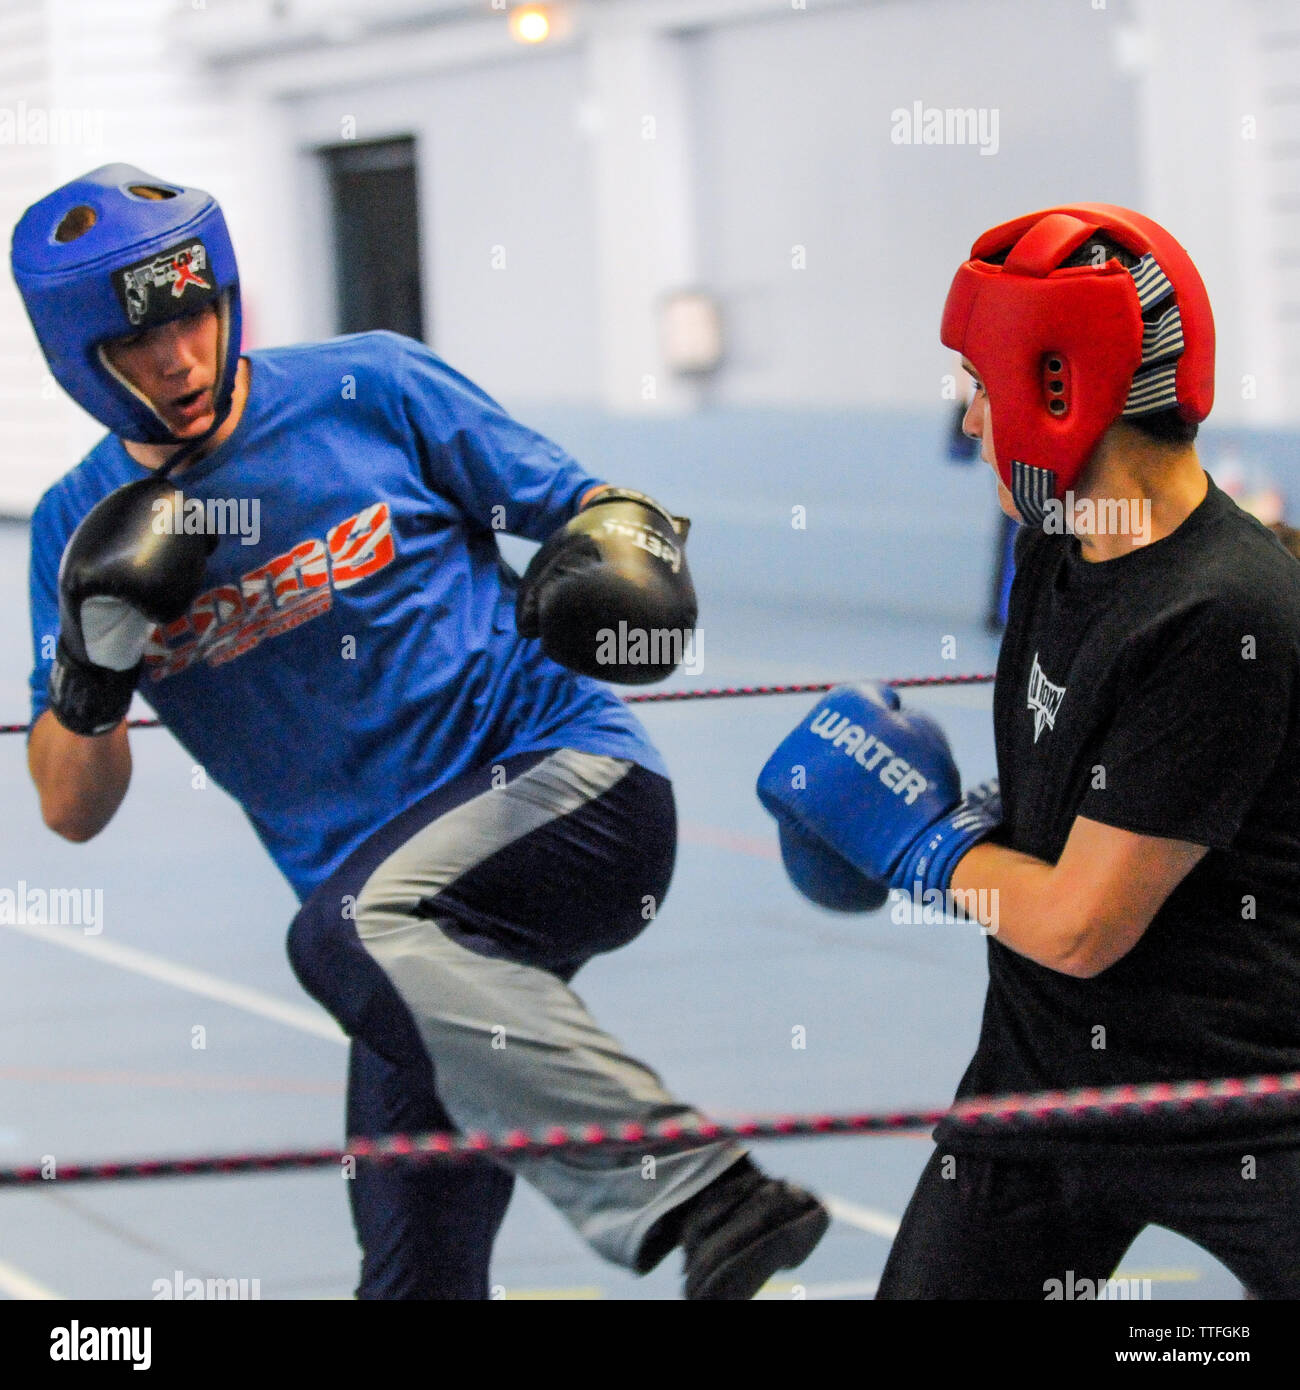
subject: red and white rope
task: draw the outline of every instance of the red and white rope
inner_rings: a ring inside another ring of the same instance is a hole
[[[645,704],[762,696],[824,693],[845,682],[821,682],[781,685],[726,687],[656,692],[623,696],[624,703]],[[892,679],[882,683],[898,688],[935,687],[986,684],[994,680],[993,674],[958,674],[943,676],[923,676]],[[134,719],[127,722],[129,728],[154,728],[163,726],[158,719]],[[0,725],[0,734],[27,733],[31,725],[11,723]]]
[[[399,1135],[354,1138],[345,1149],[328,1148],[70,1164],[51,1161],[44,1165],[0,1168],[0,1189],[52,1181],[81,1183],[335,1167],[350,1159],[362,1162],[435,1162],[473,1155],[506,1161],[518,1157],[610,1147],[632,1148],[639,1153],[662,1152],[723,1140],[761,1141],[923,1130],[948,1117],[972,1131],[995,1133],[1017,1128],[1041,1130],[1084,1119],[1100,1121],[1099,1132],[1108,1119],[1176,1112],[1294,1106],[1300,1097],[1299,1073],[1141,1084],[965,1099],[948,1108],[838,1114],[808,1114],[749,1119],[725,1124],[704,1120],[695,1124],[629,1125],[610,1129],[553,1127],[540,1132]]]

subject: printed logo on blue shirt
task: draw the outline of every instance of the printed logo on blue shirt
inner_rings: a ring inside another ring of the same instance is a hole
[[[324,539],[306,538],[270,561],[245,573],[237,584],[223,584],[201,594],[182,618],[154,630],[144,659],[155,683],[182,671],[201,658],[214,667],[246,654],[267,638],[286,632],[331,610],[334,590],[346,589],[389,565],[395,554],[388,503],[380,501],[331,528]]]

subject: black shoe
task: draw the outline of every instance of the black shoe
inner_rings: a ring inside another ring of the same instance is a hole
[[[806,1259],[828,1229],[830,1214],[816,1197],[795,1185],[767,1177],[745,1157],[692,1200],[681,1231],[685,1255],[685,1297],[689,1300],[751,1300],[776,1271],[796,1267]]]

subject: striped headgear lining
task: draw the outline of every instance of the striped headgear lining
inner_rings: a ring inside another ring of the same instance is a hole
[[[1178,362],[1184,348],[1183,326],[1172,285],[1151,254],[1147,253],[1129,270],[1133,278],[1144,320],[1141,364],[1135,372],[1122,416],[1138,416],[1152,413],[1178,406],[1175,378]]]
[[[1045,520],[1047,503],[1055,496],[1056,474],[1052,470],[1013,460],[1011,466],[1012,477],[1010,490],[1018,512],[1025,522],[1033,526],[1041,526]]]

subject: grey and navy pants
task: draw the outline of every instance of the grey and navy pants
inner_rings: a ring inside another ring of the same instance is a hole
[[[564,749],[519,755],[463,776],[409,808],[368,840],[306,901],[289,930],[289,958],[304,988],[330,1011],[352,1039],[346,1119],[350,1136],[451,1129],[491,1131],[692,1120],[696,1113],[667,1092],[656,1075],[599,1027],[567,983],[584,961],[634,940],[661,905],[671,878],[677,838],[671,783],[627,760]],[[663,1219],[738,1160],[741,1149],[712,1143],[642,1164],[643,1154],[621,1150],[513,1159],[508,1169],[478,1157],[422,1166],[360,1164],[348,1187],[363,1258],[358,1297],[374,1299],[486,1298],[492,1244],[518,1174],[544,1194],[598,1253],[630,1269],[645,1269],[658,1258]]]

